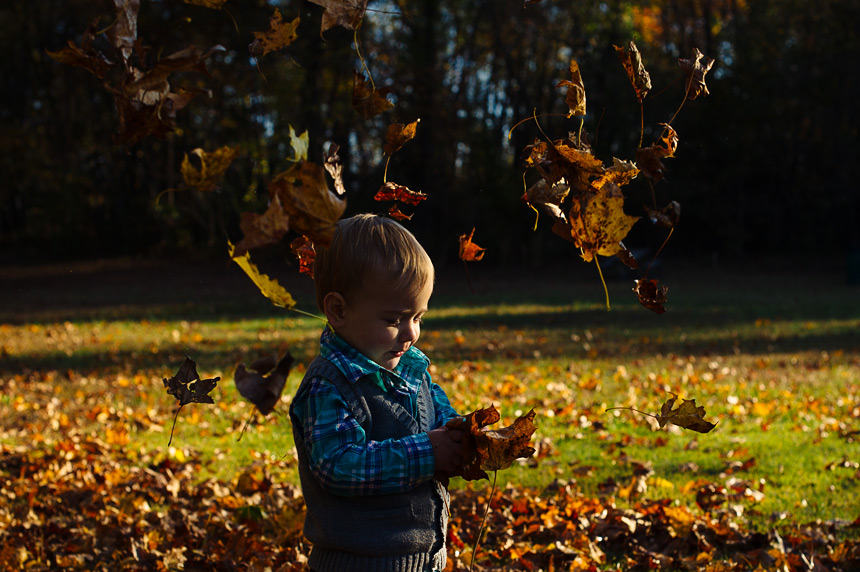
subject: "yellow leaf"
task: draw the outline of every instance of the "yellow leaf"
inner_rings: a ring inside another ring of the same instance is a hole
[[[295,153],[295,157],[291,160],[295,162],[305,161],[307,160],[309,145],[309,135],[306,129],[299,137],[296,133],[291,124],[289,128],[290,134],[290,141],[291,147]]]
[[[243,256],[234,256],[234,245],[228,241],[229,251],[230,256],[245,272],[251,279],[259,289],[263,295],[270,299],[274,305],[288,309],[294,308],[296,304],[290,293],[285,290],[277,281],[260,272],[256,265],[250,261],[250,253],[246,252]]]
[[[180,168],[184,183],[190,187],[195,187],[201,191],[213,191],[217,187],[231,163],[239,155],[239,150],[228,146],[224,146],[210,153],[205,152],[201,147],[190,152],[199,158],[201,167],[197,169],[190,161],[187,153],[184,157]]]

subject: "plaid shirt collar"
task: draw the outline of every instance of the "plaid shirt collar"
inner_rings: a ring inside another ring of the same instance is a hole
[[[354,383],[365,376],[374,375],[378,383],[386,390],[397,385],[404,384],[414,391],[418,388],[424,375],[430,364],[429,358],[422,352],[414,346],[410,347],[402,357],[393,371],[385,369],[368,358],[337,335],[331,328],[327,326],[320,337],[321,355],[337,367],[345,376],[350,383]]]

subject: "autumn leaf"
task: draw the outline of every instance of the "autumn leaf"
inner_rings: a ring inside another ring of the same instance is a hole
[[[343,166],[340,162],[340,157],[338,153],[340,146],[332,142],[330,144],[324,160],[324,168],[332,178],[335,191],[338,195],[343,196],[346,192],[342,177]]]
[[[388,215],[395,219],[400,221],[411,220],[413,215],[408,215],[404,213],[399,209],[397,203],[389,208]]]
[[[256,265],[251,262],[249,252],[242,255],[236,253],[233,244],[228,241],[228,249],[229,255],[233,261],[237,263],[256,285],[263,295],[270,299],[272,303],[277,306],[290,310],[297,304],[290,294],[275,280],[260,272]]]
[[[280,399],[288,376],[294,362],[294,357],[287,351],[284,356],[275,363],[276,356],[272,358],[268,357],[254,361],[247,369],[244,363],[240,363],[237,367],[234,375],[234,379],[237,389],[242,396],[257,407],[260,413],[266,415],[272,411]]]
[[[295,155],[290,160],[297,163],[307,160],[308,156],[309,142],[309,134],[306,129],[301,135],[296,134],[294,127],[290,124],[289,129],[290,145]]]
[[[303,162],[297,168],[293,168],[279,174],[269,185],[269,197],[278,197],[290,219],[290,230],[307,236],[317,245],[328,246],[334,234],[335,225],[346,208],[346,201],[331,191],[328,187],[324,168],[310,162]]]
[[[396,201],[414,206],[427,199],[427,195],[419,191],[412,191],[407,187],[389,181],[384,183],[374,196],[374,200],[379,201]]]
[[[234,256],[244,255],[248,250],[262,246],[277,244],[289,229],[289,218],[280,201],[279,197],[275,196],[271,201],[265,213],[261,215],[256,213],[244,212],[240,214],[240,227],[243,233],[243,239],[236,245]]]
[[[669,423],[701,433],[709,433],[716,425],[704,419],[705,409],[701,406],[696,406],[695,399],[690,400],[684,399],[679,407],[674,407],[678,397],[676,393],[671,393],[672,397],[663,404],[659,415],[650,414],[631,407],[615,407],[606,409],[606,411],[615,410],[629,410],[655,418],[660,428],[664,428]]]
[[[635,281],[635,286],[633,289],[642,305],[658,314],[662,314],[666,311],[664,305],[667,301],[666,294],[669,288],[665,285],[659,286],[657,280],[643,278]]]
[[[179,406],[174,417],[173,427],[175,428],[176,418],[181,408],[188,403],[206,403],[211,404],[215,402],[209,394],[216,386],[221,377],[201,379],[197,371],[195,362],[191,358],[187,357],[176,374],[170,378],[161,378],[168,394],[173,396],[177,399]],[[172,428],[168,446],[172,443],[173,430]]]
[[[395,123],[388,126],[386,133],[384,148],[384,153],[389,156],[397,151],[407,142],[415,137],[418,123],[420,122],[420,118],[415,121],[406,125],[399,123]]]
[[[228,0],[184,0],[184,3],[191,5],[195,5],[217,10],[221,10],[223,6]]]
[[[620,188],[614,183],[606,181],[598,191],[573,202],[568,216],[569,222],[567,226],[556,225],[554,229],[581,249],[581,256],[586,261],[591,261],[596,255],[613,256],[626,249],[621,241],[640,218],[628,215],[623,211],[624,198]]]
[[[93,45],[95,31],[90,27],[83,35],[80,48],[71,40],[68,41],[68,46],[54,52],[50,51],[46,51],[47,55],[59,63],[80,67],[85,69],[100,79],[104,79],[110,69],[115,66],[115,63],[107,58],[102,52],[94,48]]]
[[[445,427],[464,431],[463,444],[463,463],[460,475],[466,480],[488,479],[487,471],[493,471],[508,468],[516,459],[532,457],[536,450],[528,444],[536,428],[533,423],[535,413],[533,409],[527,414],[516,419],[512,425],[498,430],[487,429],[488,426],[499,421],[500,415],[493,405],[486,408],[476,410],[468,415],[450,420]]]
[[[337,26],[341,26],[349,30],[356,30],[360,25],[366,10],[367,0],[309,0],[313,3],[325,7],[322,19],[320,33],[321,35],[331,28]]]
[[[305,235],[293,240],[290,244],[291,252],[297,257],[300,266],[299,270],[301,274],[306,274],[312,278],[314,277],[313,268],[315,257],[315,250],[313,242]]]
[[[461,235],[459,239],[459,258],[464,261],[479,261],[483,258],[486,249],[479,246],[472,242],[475,230],[474,227],[469,235]]]
[[[541,178],[532,185],[528,189],[520,199],[537,210],[539,208],[554,219],[561,220],[566,222],[566,218],[562,208],[562,205],[569,193],[570,188],[563,179],[552,184],[548,184],[545,178]]]
[[[354,71],[354,82],[353,97],[352,101],[354,109],[365,119],[369,119],[378,115],[392,108],[395,105],[387,99],[387,95],[392,91],[388,88],[376,88],[357,71]]]
[[[570,68],[571,80],[564,80],[558,83],[556,87],[568,87],[566,98],[566,102],[569,108],[568,117],[578,116],[582,116],[586,115],[586,95],[583,80],[582,81],[579,65],[575,59],[571,59],[570,64]]]
[[[283,17],[278,8],[275,8],[269,23],[269,29],[264,32],[254,32],[254,40],[248,48],[255,57],[264,56],[270,52],[279,50],[288,46],[297,39],[297,28],[300,22],[300,17],[297,17],[290,22],[283,21]]]
[[[681,205],[676,201],[671,201],[661,208],[654,208],[646,206],[645,210],[649,217],[652,223],[664,228],[671,229],[675,227],[679,222]]]
[[[113,0],[116,16],[115,20],[107,32],[108,38],[113,46],[120,52],[123,61],[128,67],[128,62],[134,50],[137,39],[137,30],[138,16],[140,5],[140,0]]]
[[[635,91],[638,100],[641,102],[645,97],[652,87],[650,76],[645,67],[642,61],[641,55],[634,41],[631,40],[626,48],[618,46],[614,47],[621,62]]]
[[[698,48],[693,48],[690,59],[679,59],[679,65],[687,73],[686,90],[687,98],[691,100],[696,99],[699,95],[708,96],[709,92],[705,82],[705,76],[714,64],[714,59],[703,55]]]
[[[197,157],[200,163],[199,169],[192,164],[187,153],[184,156],[180,169],[185,184],[204,192],[212,191],[216,189],[227,169],[239,153],[239,149],[225,146],[211,152],[207,152],[200,148],[192,150],[191,154]]]

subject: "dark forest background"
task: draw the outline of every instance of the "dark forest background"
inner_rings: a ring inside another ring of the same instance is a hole
[[[845,265],[860,251],[858,71],[860,4],[854,0],[682,0],[579,2],[549,0],[527,5],[517,0],[428,0],[371,2],[357,37],[376,86],[392,88],[393,110],[364,121],[351,106],[353,71],[361,69],[351,31],[336,27],[320,35],[322,7],[303,0],[230,0],[218,11],[173,0],[141,0],[139,39],[165,55],[188,46],[225,46],[208,61],[209,76],[188,72],[171,77],[171,84],[208,89],[211,95],[194,99],[177,117],[178,131],[161,139],[149,137],[131,146],[116,145],[117,115],[112,95],[88,71],[54,61],[45,54],[77,41],[92,22],[109,27],[114,10],[109,0],[8,0],[0,4],[0,118],[0,265],[121,256],[227,258],[226,239],[239,240],[239,213],[265,210],[268,180],[290,165],[289,127],[310,133],[310,160],[320,162],[329,142],[340,144],[350,213],[388,209],[371,198],[384,179],[383,137],[388,123],[420,120],[417,137],[392,157],[387,178],[430,195],[406,225],[417,234],[439,264],[457,263],[458,237],[476,227],[475,242],[488,249],[483,265],[538,267],[580,264],[572,246],[551,233],[546,216],[534,233],[534,212],[521,202],[523,183],[522,149],[541,134],[532,121],[510,129],[533,114],[566,114],[565,91],[555,85],[568,77],[571,56],[578,60],[589,101],[584,130],[601,160],[633,159],[640,133],[638,103],[613,47],[635,39],[654,85],[645,102],[645,144],[653,140],[683,100],[685,78],[677,63],[696,47],[716,61],[706,80],[711,94],[686,103],[672,124],[681,138],[676,158],[666,160],[668,176],[655,187],[663,199],[678,200],[683,214],[661,257],[718,265],[776,259],[798,266],[812,260]],[[216,192],[183,191],[179,165],[195,147],[210,151],[226,145],[242,150]],[[247,49],[255,31],[266,30],[275,5],[287,21],[299,16],[298,39],[288,48],[253,61]],[[643,218],[625,241],[630,248],[657,251],[668,232]],[[556,116],[539,119],[544,132],[557,139],[577,128],[579,122]],[[640,179],[625,187],[629,213],[639,215],[648,186]],[[291,261],[287,238],[282,247],[265,249],[254,257]]]

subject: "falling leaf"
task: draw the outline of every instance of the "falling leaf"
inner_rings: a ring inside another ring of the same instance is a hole
[[[536,428],[533,423],[535,413],[533,409],[527,414],[516,419],[512,425],[498,430],[491,430],[486,427],[497,422],[501,417],[493,405],[486,408],[477,410],[464,417],[455,418],[445,425],[449,428],[464,431],[463,444],[463,462],[461,476],[467,480],[488,479],[487,471],[493,471],[508,468],[516,459],[532,457],[536,450],[528,444]]]
[[[635,155],[635,161],[642,174],[652,180],[658,182],[664,178],[665,174],[665,167],[662,161],[663,156],[662,149],[654,146],[637,149]]]
[[[665,285],[659,286],[657,280],[643,278],[635,281],[635,286],[633,289],[642,305],[658,314],[663,314],[666,310],[664,305],[667,301],[666,294],[669,288]]]
[[[568,87],[566,98],[566,102],[569,108],[568,117],[578,116],[582,116],[586,115],[586,94],[578,63],[575,59],[571,59],[570,64],[570,68],[571,80],[564,80],[558,83],[557,87]]]
[[[626,249],[621,241],[640,218],[628,215],[623,211],[624,197],[619,187],[611,182],[606,182],[597,192],[578,200],[573,200],[569,216],[569,225],[561,228],[562,236],[570,240],[581,249],[581,256],[586,261],[591,261],[596,255],[613,256]]]
[[[714,64],[714,59],[703,55],[698,48],[693,48],[690,59],[679,59],[679,65],[687,74],[686,88],[687,98],[691,100],[696,99],[699,95],[708,96],[709,92],[705,82],[705,76]]]
[[[221,377],[201,379],[197,371],[195,362],[188,356],[178,370],[177,374],[170,378],[161,378],[168,394],[172,395],[177,399],[179,406],[174,417],[173,428],[175,426],[179,411],[185,405],[189,403],[206,403],[211,404],[215,402],[209,394],[216,386]],[[173,431],[172,428],[168,447],[172,441]]]
[[[696,406],[695,399],[690,400],[684,399],[679,407],[674,407],[678,396],[672,392],[673,397],[668,400],[662,405],[660,415],[655,417],[662,429],[668,422],[697,432],[704,433],[710,432],[716,425],[704,420],[705,410],[702,406]]]
[[[486,249],[479,246],[472,242],[475,230],[474,227],[472,231],[469,235],[461,235],[459,239],[459,258],[464,261],[479,261],[483,258]]]
[[[340,162],[340,156],[338,155],[339,147],[337,144],[332,142],[329,146],[324,162],[324,168],[332,178],[336,193],[342,197],[346,192],[342,178],[342,173],[343,167]]]
[[[272,303],[277,306],[290,310],[297,304],[290,294],[275,280],[260,272],[256,265],[250,261],[250,252],[243,255],[235,254],[234,245],[228,241],[228,250],[230,258],[239,265],[252,280],[264,296],[270,299]]]
[[[387,99],[387,95],[392,91],[387,88],[376,88],[369,82],[358,71],[354,71],[353,107],[364,119],[369,119],[378,115],[392,108],[395,105]]]
[[[223,6],[228,0],[184,0],[185,3],[191,5],[196,5],[208,8],[217,10],[221,10]]]
[[[306,161],[308,157],[309,141],[309,134],[306,129],[301,135],[297,135],[292,125],[290,125],[289,130],[290,144],[291,148],[294,152],[294,157],[289,160],[297,163],[299,162]]]
[[[415,121],[406,125],[399,123],[395,123],[388,126],[386,133],[384,148],[384,153],[389,156],[397,151],[407,142],[416,136],[417,126],[421,119]]]
[[[346,202],[328,188],[325,169],[310,162],[303,162],[297,167],[281,173],[269,184],[269,193],[271,197],[278,197],[290,219],[291,230],[309,237],[318,246],[328,246],[334,234],[335,225],[346,208]]]
[[[121,54],[123,61],[127,65],[132,54],[137,40],[137,30],[138,16],[140,5],[140,0],[113,0],[116,13],[116,17],[113,23],[106,33],[111,43]]]
[[[414,206],[427,199],[427,195],[419,191],[413,191],[406,187],[389,181],[384,183],[374,196],[374,200],[379,201],[396,201]]]
[[[635,91],[637,98],[641,102],[651,89],[651,79],[642,61],[641,55],[634,41],[631,40],[628,44],[627,48],[616,46],[614,47],[621,62]]]
[[[239,149],[225,146],[208,153],[199,148],[192,150],[191,154],[198,158],[200,163],[199,169],[192,164],[187,153],[185,153],[180,169],[185,184],[204,192],[214,191],[220,183],[227,169],[239,153]]]
[[[538,207],[554,219],[560,220],[566,222],[566,218],[562,208],[563,203],[567,197],[570,189],[564,179],[549,185],[545,179],[541,178],[532,185],[520,199],[534,208]]]
[[[264,32],[253,32],[255,39],[249,48],[252,54],[256,57],[264,56],[270,52],[279,50],[288,46],[297,39],[297,28],[300,22],[300,17],[297,17],[290,22],[284,21],[279,9],[276,7],[269,21],[270,26],[268,30]]]
[[[397,220],[401,221],[410,220],[412,219],[412,215],[407,215],[399,209],[397,203],[389,208],[388,215]]]
[[[659,123],[664,129],[661,135],[661,139],[659,145],[655,145],[661,156],[665,158],[674,157],[679,141],[677,132],[668,123]]]
[[[248,250],[262,246],[277,244],[289,229],[289,217],[280,201],[279,197],[275,196],[271,201],[265,213],[261,215],[256,213],[244,212],[240,214],[240,227],[243,233],[243,239],[236,245],[234,256],[244,255]]]
[[[313,268],[315,257],[315,250],[313,242],[306,236],[303,235],[290,243],[291,250],[298,260],[300,267],[300,273],[308,275],[312,278],[314,277]]]
[[[671,229],[675,227],[679,222],[681,205],[676,201],[671,201],[662,208],[657,208],[645,207],[646,212],[653,223],[661,227]]]
[[[94,48],[93,45],[95,31],[89,28],[84,34],[81,43],[80,48],[70,39],[67,46],[55,52],[50,51],[46,51],[49,57],[60,63],[84,68],[100,79],[104,79],[110,69],[116,65],[110,60],[100,51]]]
[[[320,31],[321,35],[331,28],[337,26],[341,26],[349,30],[356,30],[360,25],[366,10],[367,0],[309,0],[313,3],[325,7],[322,19]]]
[[[272,411],[280,399],[288,376],[294,362],[293,356],[288,352],[276,363],[268,358],[255,361],[250,367],[246,368],[244,362],[238,365],[234,375],[234,379],[237,389],[242,396],[255,405],[262,415],[266,415]]]

